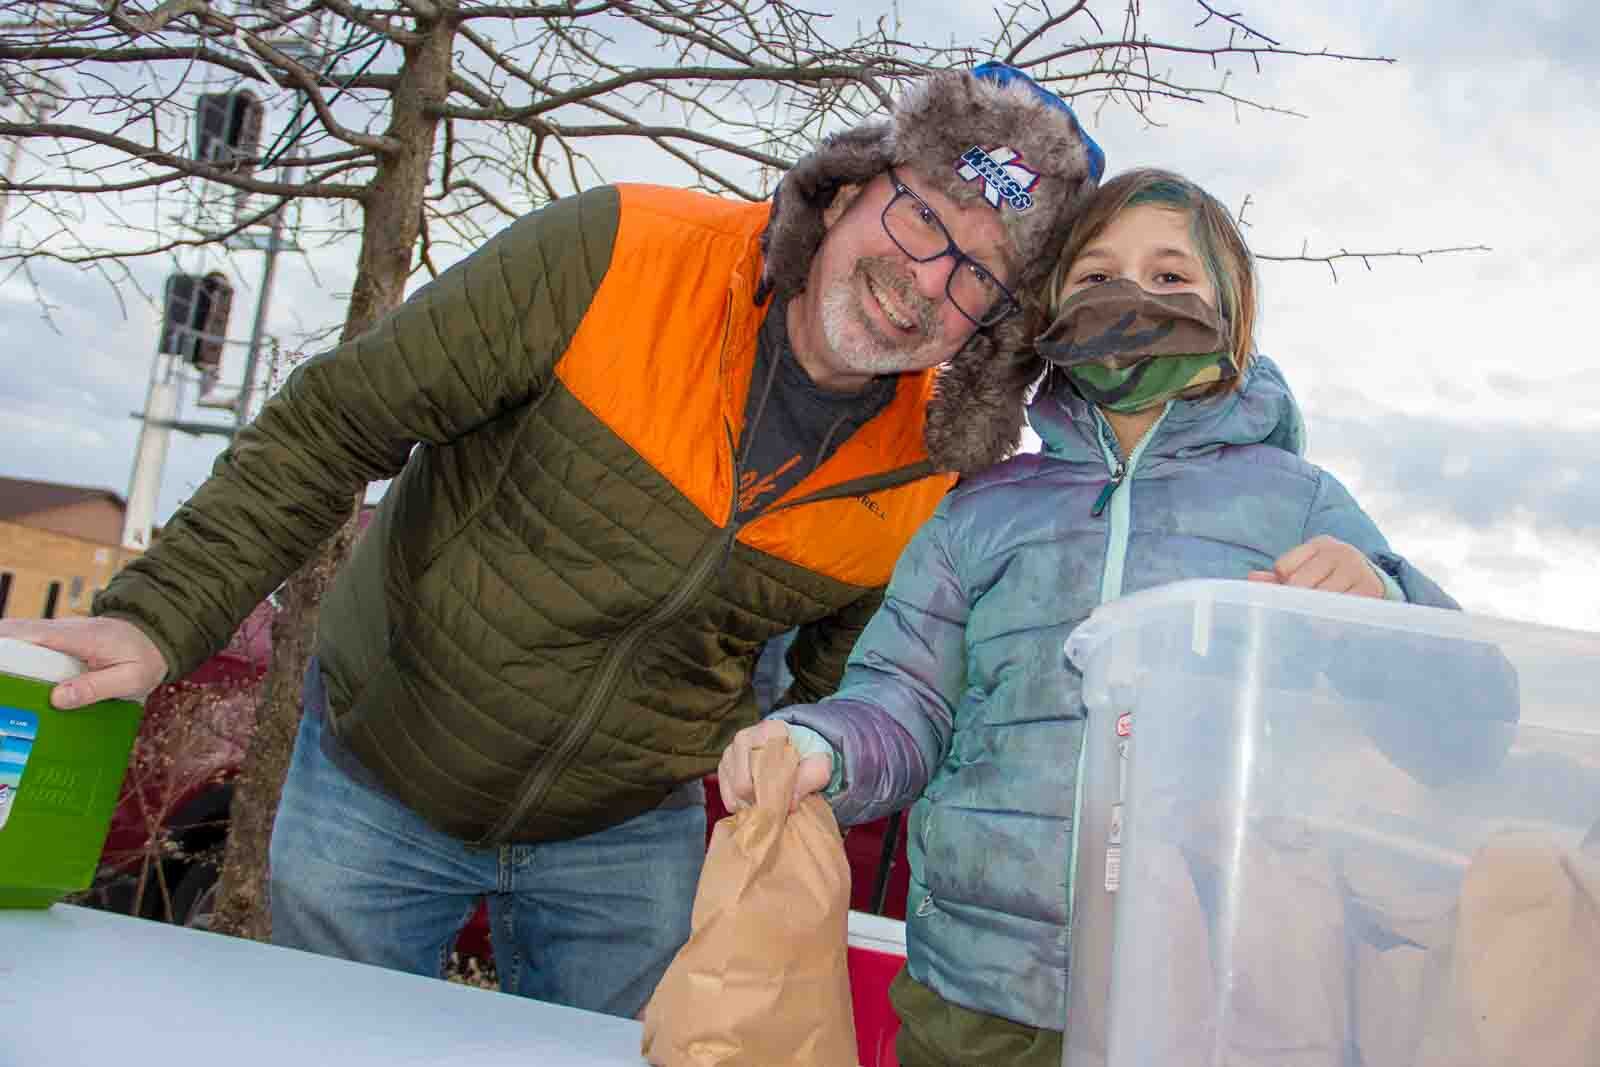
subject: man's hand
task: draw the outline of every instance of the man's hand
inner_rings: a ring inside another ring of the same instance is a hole
[[[106,699],[142,699],[164,679],[168,668],[160,649],[139,629],[125,620],[99,617],[81,619],[0,621],[0,637],[20,640],[73,656],[87,665],[87,672],[53,687],[50,701],[57,709],[74,709]]]
[[[1352,546],[1328,535],[1319,535],[1284,554],[1276,560],[1271,571],[1251,571],[1248,576],[1249,580],[1384,599],[1385,587],[1365,555]]]
[[[767,720],[739,731],[721,757],[717,772],[719,788],[724,807],[730,814],[754,806],[756,796],[752,768],[752,758],[754,750],[768,743],[780,744],[788,741],[789,734],[787,724],[777,720]],[[804,796],[821,791],[828,785],[832,771],[829,757],[822,755],[814,755],[801,759],[789,810],[794,810]]]

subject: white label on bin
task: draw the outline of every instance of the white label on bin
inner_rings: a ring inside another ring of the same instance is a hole
[[[1117,737],[1117,801],[1112,807],[1105,861],[1105,892],[1116,893],[1120,886],[1120,870],[1123,833],[1123,811],[1126,798],[1126,781],[1129,739],[1132,731],[1132,713],[1125,712],[1116,719],[1115,730]]]
[[[1121,847],[1123,831],[1123,804],[1113,805],[1106,853],[1105,874],[1105,890],[1109,893],[1116,893],[1120,886],[1120,877]]]
[[[23,772],[37,736],[39,719],[34,713],[8,707],[0,707],[0,830],[5,826],[19,790]]]

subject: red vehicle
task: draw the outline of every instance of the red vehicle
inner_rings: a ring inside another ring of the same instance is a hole
[[[264,604],[245,621],[227,648],[180,681],[161,686],[150,695],[102,855],[92,903],[115,910],[178,923],[204,925],[210,911],[209,896],[219,874],[234,785],[254,723],[254,693],[270,659],[270,608]]]
[[[209,893],[218,877],[235,779],[254,723],[254,692],[270,661],[270,608],[264,605],[248,618],[227,648],[183,680],[160,687],[147,699],[145,717],[104,851],[96,890],[99,906],[188,925],[204,925],[209,915]],[[852,910],[900,919],[904,917],[909,873],[898,816],[850,829],[844,842],[852,873]],[[463,956],[489,961],[486,911],[481,906],[462,934],[458,947]],[[725,814],[713,775],[707,781],[708,829]]]

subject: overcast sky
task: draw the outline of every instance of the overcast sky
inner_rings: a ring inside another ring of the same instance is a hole
[[[1362,0],[1260,5],[1255,26],[1294,47],[1395,57],[1394,65],[1275,60],[1259,77],[1243,63],[1229,81],[1234,90],[1300,112],[1305,118],[1175,102],[1158,105],[1159,129],[1116,107],[1079,113],[1107,152],[1109,171],[1158,164],[1186,173],[1244,214],[1248,237],[1259,254],[1489,245],[1490,252],[1336,265],[1263,263],[1261,346],[1282,364],[1308,415],[1311,457],[1342,478],[1399,550],[1435,577],[1471,611],[1600,631],[1600,430],[1599,332],[1582,325],[1600,265],[1600,121],[1600,13],[1578,0],[1385,4]],[[155,311],[133,298],[124,311],[90,272],[38,270],[40,287],[57,308],[52,331],[21,279],[0,288],[0,417],[9,429],[0,474],[125,491],[155,336]],[[354,249],[336,248],[282,260],[269,327],[283,338],[339,320]],[[168,457],[160,513],[163,518],[202,480],[221,441],[178,436]],[[1163,9],[1180,36],[1195,19],[1188,5],[1148,0],[1146,31],[1160,36]],[[986,24],[989,5],[975,1],[946,5],[952,33]],[[247,335],[252,293],[235,298],[234,334]],[[154,264],[138,275],[154,293],[166,268]],[[253,285],[260,261],[248,257],[235,269]]]

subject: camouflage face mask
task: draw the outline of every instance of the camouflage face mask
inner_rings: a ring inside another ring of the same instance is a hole
[[[1228,343],[1227,328],[1217,311],[1193,294],[1153,294],[1131,281],[1119,280],[1090,287],[1070,297],[1035,346],[1040,356],[1061,369],[1086,400],[1111,410],[1125,413],[1143,410],[1196,388],[1235,378],[1239,372]]]

